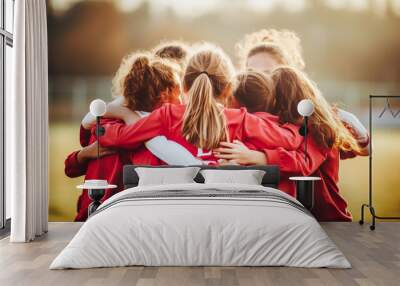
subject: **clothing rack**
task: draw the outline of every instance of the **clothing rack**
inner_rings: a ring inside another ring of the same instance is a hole
[[[373,114],[372,110],[373,104],[374,99],[385,99],[386,103],[384,108],[377,117],[380,118],[387,112],[389,112],[393,118],[397,118],[400,114],[400,110],[396,112],[393,110],[390,104],[390,99],[400,99],[400,96],[371,95],[369,97],[369,134],[370,138],[369,151],[369,200],[368,204],[364,203],[361,207],[361,218],[359,222],[362,226],[364,222],[364,209],[368,208],[372,217],[372,223],[370,226],[370,230],[375,230],[376,219],[385,220],[400,220],[400,217],[386,217],[377,215],[377,214],[373,205],[373,190],[372,179],[373,157],[373,125],[372,127],[373,119]]]

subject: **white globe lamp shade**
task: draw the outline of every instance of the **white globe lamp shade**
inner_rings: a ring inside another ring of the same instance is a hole
[[[298,113],[304,117],[308,117],[312,115],[314,111],[314,106],[313,102],[309,99],[304,99],[299,102],[297,107]]]
[[[103,116],[106,112],[106,104],[103,100],[99,99],[94,99],[90,104],[90,112],[93,116],[98,117]]]

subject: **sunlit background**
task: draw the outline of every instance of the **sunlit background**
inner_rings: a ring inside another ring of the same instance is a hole
[[[50,220],[55,221],[71,221],[75,214],[78,191],[75,187],[84,178],[70,179],[64,175],[63,166],[67,154],[79,148],[78,140],[80,120],[87,111],[89,102],[95,98],[110,99],[111,78],[116,70],[122,57],[129,52],[138,49],[148,49],[164,39],[181,39],[188,42],[211,41],[223,47],[236,64],[234,45],[244,34],[264,28],[291,29],[301,36],[307,72],[319,85],[327,99],[358,115],[367,126],[368,120],[368,94],[400,94],[400,0],[282,0],[270,1],[254,0],[244,1],[214,0],[194,1],[174,0],[170,1],[154,0],[85,1],[75,0],[49,0],[48,5],[48,28],[49,46],[51,166],[50,183]],[[389,113],[379,119],[375,116],[386,103],[377,101],[375,107],[374,165],[375,195],[374,199],[379,215],[389,215],[400,214],[400,179],[398,175],[400,156],[399,144],[400,138],[399,126],[400,116],[394,120]],[[360,204],[368,199],[368,157],[341,161],[341,191],[349,203],[354,218],[358,220]],[[400,104],[392,100],[393,109],[400,110]]]

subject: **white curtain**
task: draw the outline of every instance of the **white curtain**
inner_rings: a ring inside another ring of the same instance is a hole
[[[7,124],[6,131],[6,164],[7,168],[6,187],[11,189],[11,231],[10,242],[27,242],[32,240],[46,232],[48,227],[48,70],[46,4],[46,0],[17,0],[15,4],[14,58],[15,62],[13,76],[13,95],[6,99],[7,110],[6,115]]]

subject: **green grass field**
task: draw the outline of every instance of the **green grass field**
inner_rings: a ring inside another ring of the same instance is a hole
[[[76,187],[84,178],[71,179],[65,176],[64,171],[64,160],[70,152],[79,148],[79,125],[58,123],[50,125],[50,183],[49,216],[50,221],[70,221],[74,219],[76,208],[76,202],[80,192]],[[400,215],[400,173],[397,165],[400,160],[400,151],[398,147],[398,142],[400,142],[400,130],[384,130],[375,132],[374,147],[374,171],[374,201],[378,214],[383,216],[396,215]],[[349,209],[353,215],[354,220],[358,220],[360,216],[360,207],[362,203],[367,202],[368,196],[368,157],[340,161],[340,184],[341,192],[349,204]]]

